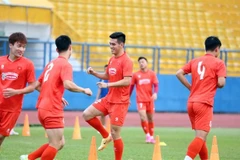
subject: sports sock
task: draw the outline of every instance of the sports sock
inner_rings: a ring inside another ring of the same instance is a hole
[[[143,130],[145,134],[148,134],[149,132],[148,126],[148,122],[146,121],[141,121],[141,125]]]
[[[153,136],[154,132],[154,122],[148,122],[148,128],[150,136]]]
[[[41,159],[42,160],[53,160],[55,157],[58,151],[57,149],[51,146],[48,146],[42,154]]]
[[[198,137],[196,137],[190,144],[188,147],[187,156],[191,157],[193,160],[197,155],[197,153],[198,155],[204,143],[203,139],[202,139]]]
[[[202,160],[208,160],[208,151],[207,146],[205,141],[199,153],[199,155],[201,159]]]
[[[30,160],[34,160],[40,157],[41,157],[41,156],[44,151],[49,145],[48,143],[46,144],[45,144],[40,147],[36,150],[28,155],[28,159]]]
[[[109,134],[105,128],[103,126],[98,118],[95,117],[87,121],[86,122],[94,128],[101,134],[103,138],[107,138],[109,135]]]
[[[114,146],[115,160],[122,160],[122,157],[124,145],[122,139],[120,138],[121,139],[114,140]]]

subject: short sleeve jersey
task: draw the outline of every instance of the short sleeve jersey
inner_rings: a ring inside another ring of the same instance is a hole
[[[148,102],[152,101],[153,87],[154,84],[158,84],[158,80],[156,75],[154,71],[150,70],[146,71],[148,72],[139,71],[134,73],[132,79],[131,85],[136,85],[137,102]]]
[[[205,103],[210,105],[213,106],[214,102],[214,97],[217,89],[218,77],[226,77],[226,69],[225,65],[223,61],[215,57],[210,54],[205,54],[207,55],[192,60],[188,63],[182,68],[185,73],[191,73],[192,77],[192,84],[190,94],[188,101],[191,102],[196,102]]]
[[[106,71],[109,77],[109,82],[116,82],[121,80],[125,77],[132,77],[133,67],[133,63],[129,56],[125,53],[119,57],[117,57],[113,56],[109,61],[107,69],[107,71]],[[128,86],[116,87],[110,87],[107,96],[107,101],[111,103],[129,103],[130,93],[129,94],[130,86],[129,84]]]
[[[27,83],[30,83],[35,82],[35,72],[33,62],[28,59],[24,57],[22,57],[14,61],[10,61],[8,57],[9,56],[4,56],[0,57],[0,73],[1,77],[0,84],[1,87],[0,92],[0,111],[15,112],[20,112],[22,108],[23,97],[24,95],[23,94],[19,95],[16,95],[9,98],[4,98],[3,95],[3,89],[9,88],[18,89],[22,89],[26,87]]]
[[[45,68],[43,72],[40,76],[38,80],[41,84],[41,89],[40,94],[38,99],[37,108],[40,108],[51,112],[56,115],[62,116],[63,107],[62,103],[62,99],[64,92],[64,86],[63,81],[68,80],[72,81],[72,67],[68,60],[63,57],[59,56],[59,57],[49,63]]]

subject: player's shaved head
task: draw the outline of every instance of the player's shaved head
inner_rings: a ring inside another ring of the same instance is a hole
[[[55,41],[56,46],[59,53],[63,52],[68,50],[70,45],[71,45],[71,39],[66,35],[62,35],[58,37]]]
[[[9,36],[9,43],[13,45],[14,45],[15,42],[19,42],[23,44],[27,44],[27,39],[25,35],[23,33],[19,32],[16,32],[12,34]]]
[[[214,51],[217,47],[221,47],[222,43],[221,45],[221,42],[218,37],[212,36],[208,37],[205,41],[205,50],[208,51]]]
[[[120,32],[115,32],[113,33],[109,36],[109,37],[113,39],[117,39],[118,43],[122,43],[120,42],[125,43],[126,37],[124,33]]]

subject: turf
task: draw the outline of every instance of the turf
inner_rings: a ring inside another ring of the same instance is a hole
[[[160,141],[164,141],[168,146],[161,146],[161,151],[163,160],[179,160],[184,159],[185,153],[189,143],[194,137],[194,133],[191,129],[187,128],[156,128],[155,133],[160,136]],[[31,127],[31,137],[13,136],[7,138],[4,142],[0,152],[0,160],[18,160],[20,155],[23,154],[29,153],[37,148],[42,144],[46,143],[48,141],[45,137],[43,128],[39,127]],[[82,140],[72,140],[73,128],[65,128],[65,134],[66,144],[64,148],[57,155],[56,160],[87,160],[92,136],[96,136],[98,146],[100,144],[101,138],[99,134],[94,130],[90,128],[81,128],[81,132]],[[123,160],[151,160],[153,152],[154,145],[144,143],[144,135],[141,128],[126,128],[128,127],[122,129],[122,136],[125,144]],[[209,153],[211,150],[211,146],[213,134],[217,136],[218,143],[218,147],[221,160],[240,160],[240,129],[228,129],[216,128],[211,130],[207,143],[209,148]],[[114,158],[112,143],[103,151],[98,153],[98,160],[113,160]],[[17,127],[15,131],[21,132],[22,127]],[[198,156],[195,160],[199,160]]]

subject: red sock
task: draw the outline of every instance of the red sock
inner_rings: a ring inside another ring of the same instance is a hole
[[[154,123],[152,122],[148,122],[148,128],[150,136],[153,136],[154,132]]]
[[[198,155],[204,143],[204,141],[200,138],[196,137],[190,144],[188,147],[187,155],[193,159]]]
[[[40,157],[41,157],[41,156],[44,151],[48,146],[50,144],[45,144],[43,145],[39,148],[33,152],[28,155],[28,159],[30,160],[34,160]]]
[[[57,149],[51,146],[48,146],[43,153],[41,157],[41,160],[53,160],[55,157],[58,151]]]
[[[122,160],[122,157],[124,145],[122,139],[120,138],[121,139],[114,140],[114,148],[115,156],[115,160]]]
[[[202,160],[208,160],[208,151],[207,147],[206,142],[205,142],[202,147],[199,153],[199,155],[201,159]]]
[[[143,130],[145,134],[149,133],[148,124],[148,122],[146,121],[141,121],[141,125]]]
[[[103,126],[98,118],[95,117],[85,122],[89,123],[89,125],[90,125],[94,128],[101,134],[103,138],[107,138],[109,135],[109,134]]]

